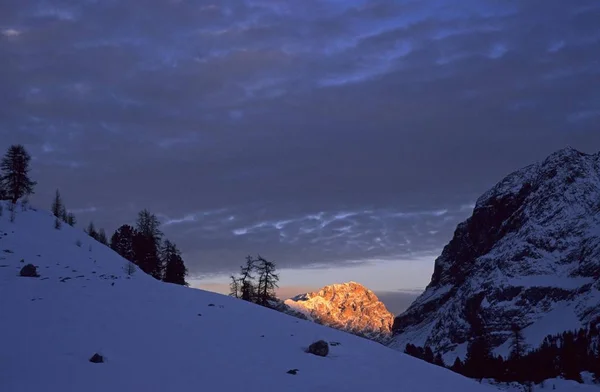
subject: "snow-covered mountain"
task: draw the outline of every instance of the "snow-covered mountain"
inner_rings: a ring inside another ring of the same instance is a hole
[[[583,327],[600,319],[600,154],[587,155],[568,147],[555,153],[545,160],[512,173],[478,199],[471,217],[457,227],[453,238],[436,261],[432,279],[426,290],[394,323],[395,336],[392,345],[401,349],[408,343],[430,347],[445,354],[446,363],[464,355],[469,338],[485,328],[489,333],[498,354],[507,354],[511,324],[515,323],[522,327],[527,343],[536,347],[546,335]]]
[[[82,230],[65,226],[56,231],[52,215],[46,212],[17,210],[15,223],[10,223],[6,207],[0,221],[0,390],[8,392],[68,391],[146,391],[261,391],[416,391],[460,390],[470,392],[494,390],[449,371],[415,359],[368,340],[226,296],[159,282],[139,271],[130,276],[126,272],[127,262],[111,250],[87,236]],[[321,357],[304,352],[305,348],[319,338],[331,343],[328,356]],[[19,270],[29,263],[36,265],[40,277],[20,277]],[[104,363],[89,362],[95,352],[103,357]]]
[[[309,320],[374,340],[384,342],[391,337],[392,328],[394,317],[372,291],[356,282],[329,285],[316,292],[301,294],[283,302],[292,312],[301,314]]]

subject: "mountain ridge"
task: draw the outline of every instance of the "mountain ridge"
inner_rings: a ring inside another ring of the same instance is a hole
[[[512,324],[518,324],[530,344],[537,346],[546,335],[580,327],[591,322],[597,323],[600,317],[600,185],[600,153],[586,154],[569,147],[552,154],[545,159],[511,173],[479,198],[470,217],[458,225],[451,240],[436,260],[431,281],[422,295],[403,313],[395,318],[393,346],[401,350],[406,343],[431,346],[435,350],[446,354],[447,362],[457,356],[465,356],[467,342],[483,330],[490,334],[491,342],[498,354],[507,355],[507,342]]]

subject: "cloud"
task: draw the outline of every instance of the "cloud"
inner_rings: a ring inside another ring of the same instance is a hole
[[[595,88],[600,71],[596,54],[600,51],[600,9],[594,0],[584,0],[574,9],[561,0],[517,2],[468,0],[460,9],[444,1],[391,1],[377,0],[283,2],[239,0],[225,2],[148,0],[142,10],[136,2],[100,1],[7,1],[0,13],[0,93],[0,147],[23,142],[36,158],[33,175],[39,183],[33,202],[46,206],[57,186],[70,206],[80,206],[81,226],[91,221],[110,232],[123,223],[134,223],[137,211],[146,207],[160,215],[167,236],[181,247],[192,272],[198,275],[232,271],[247,254],[261,253],[292,269],[316,264],[339,266],[353,260],[364,264],[373,258],[403,260],[434,256],[451,237],[457,223],[468,216],[477,197],[508,173],[569,144],[590,153],[600,149],[600,134],[594,126],[600,98]]]
[[[586,110],[573,113],[569,115],[568,116],[568,120],[572,122],[577,122],[590,120],[595,118],[600,117],[600,109],[596,110]]]
[[[564,40],[561,40],[554,42],[549,45],[547,50],[552,53],[557,52],[564,48],[565,46],[565,42]]]
[[[84,207],[86,208],[81,208],[69,209],[69,213],[70,212],[74,214],[87,214],[96,212],[99,210],[95,207]]]
[[[488,56],[492,59],[498,59],[504,56],[508,51],[508,50],[505,45],[501,44],[496,44],[494,45],[493,45],[490,51]]]
[[[16,37],[20,35],[21,35],[21,31],[12,28],[9,28],[1,30],[2,35],[6,37]]]

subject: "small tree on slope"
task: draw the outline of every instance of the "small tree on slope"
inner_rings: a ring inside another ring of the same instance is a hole
[[[231,279],[230,286],[230,291],[229,296],[231,296],[235,298],[240,298],[240,282],[238,278],[237,278],[233,275],[231,275],[230,278]]]
[[[136,228],[138,232],[145,236],[153,239],[155,243],[160,244],[163,234],[160,228],[160,222],[155,214],[150,213],[150,210],[145,209],[140,211],[136,222]]]
[[[254,301],[255,294],[254,281],[254,276],[252,275],[255,269],[255,260],[250,256],[246,256],[246,264],[240,267],[240,276],[239,280],[241,299],[251,302]]]
[[[441,353],[438,352],[435,356],[433,363],[438,366],[442,367],[446,367],[442,356]]]
[[[137,233],[134,238],[134,250],[136,257],[136,264],[145,272],[157,279],[161,280],[163,276],[163,264],[159,252],[163,234],[159,229],[160,223],[157,217],[145,209],[138,214],[138,218],[136,224],[136,229]]]
[[[55,223],[54,225],[55,229],[60,229],[62,221],[66,215],[66,210],[61,197],[59,190],[57,188],[55,195],[51,208],[52,213],[55,217]]]
[[[449,368],[453,371],[460,374],[464,374],[464,367],[463,363],[459,357],[456,357],[454,364]]]
[[[136,269],[136,267],[134,263],[130,261],[126,261],[126,264],[123,269],[127,276],[131,276],[135,273]]]
[[[14,222],[16,218],[16,204],[11,202],[8,207],[10,215],[10,219],[9,217],[10,222]]]
[[[118,228],[112,236],[110,242],[110,247],[116,252],[124,258],[134,263],[136,259],[135,257],[133,241],[136,234],[135,230],[132,226],[128,225],[123,225]]]
[[[259,275],[258,287],[257,288],[258,303],[264,306],[268,305],[268,302],[276,298],[275,291],[278,286],[279,277],[276,271],[275,263],[267,260],[263,258],[259,255],[257,260],[258,264],[256,268]]]
[[[493,373],[490,348],[487,334],[485,333],[474,338],[469,344],[464,364],[464,374],[468,377],[480,379],[491,377]]]
[[[592,367],[593,371],[592,372],[594,375],[594,379],[596,383],[600,383],[600,341],[598,341],[596,349],[593,358]]]
[[[163,263],[165,266],[165,271],[163,281],[186,286],[189,284],[185,281],[187,274],[187,269],[182,258],[179,250],[176,245],[168,240],[166,240],[164,244],[163,253]]]
[[[0,167],[2,174],[0,181],[4,190],[6,198],[10,200],[14,204],[22,197],[27,196],[34,193],[34,187],[37,183],[31,180],[29,176],[31,157],[22,145],[12,145],[8,150],[1,162]]]
[[[89,236],[96,240],[98,240],[98,233],[95,228],[95,226],[93,222],[90,222],[90,223],[85,231]]]
[[[511,328],[512,336],[511,346],[511,351],[509,357],[508,362],[507,360],[509,377],[513,380],[520,381],[524,381],[524,376],[523,371],[525,370],[522,365],[522,360],[525,354],[526,346],[522,331],[520,327],[516,324],[513,324]]]
[[[526,349],[525,341],[523,335],[521,328],[517,324],[513,324],[511,328],[512,335],[511,348],[510,356],[514,358],[518,359],[522,358]]]
[[[68,220],[69,214],[67,212],[66,208],[63,208],[62,214],[61,215],[61,219],[63,222],[68,224]]]
[[[108,246],[108,242],[106,234],[104,229],[100,228],[98,232],[98,236],[97,240],[102,244]]]
[[[0,177],[0,200],[9,200],[9,199],[6,194],[1,178],[1,174]]]
[[[66,223],[71,226],[75,226],[76,222],[77,222],[76,218],[74,214],[69,212],[68,214],[67,212]]]

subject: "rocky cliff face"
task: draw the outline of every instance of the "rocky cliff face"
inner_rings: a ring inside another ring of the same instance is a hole
[[[361,336],[379,341],[387,341],[391,336],[392,326],[394,317],[378,299],[372,291],[355,282],[330,285],[317,292],[302,294],[284,302],[289,314],[299,314],[312,321]]]
[[[528,343],[536,347],[547,334],[581,327],[600,319],[600,154],[589,155],[567,148],[553,154],[544,161],[527,167],[511,174],[482,196],[477,202],[471,217],[457,227],[452,239],[435,263],[432,279],[425,292],[402,314],[395,319],[393,346],[401,349],[408,343],[426,346],[446,354],[447,361],[464,354],[468,340],[486,330],[498,354],[506,354],[511,324],[515,323],[522,327]]]

